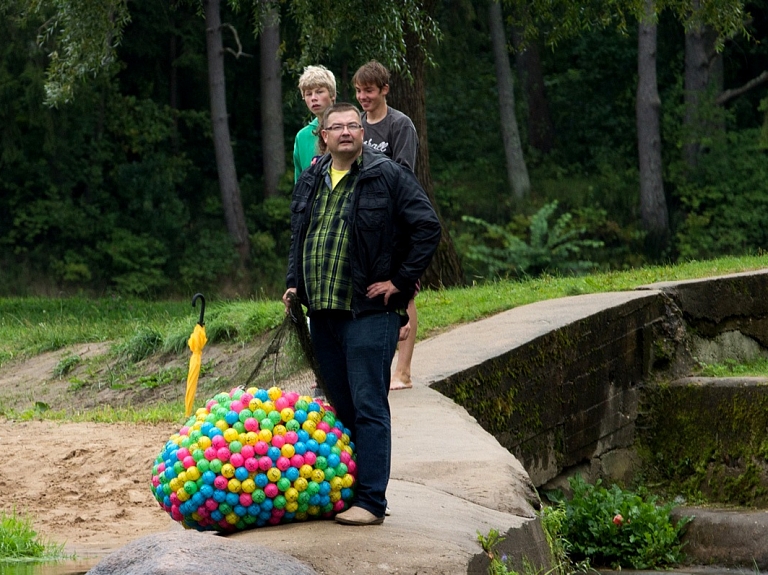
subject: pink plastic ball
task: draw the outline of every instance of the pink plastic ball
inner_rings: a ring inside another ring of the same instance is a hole
[[[222,447],[217,450],[217,458],[223,462],[224,463],[228,461],[231,455],[231,454],[230,450],[226,447]]]
[[[285,437],[282,435],[274,435],[272,438],[271,443],[274,447],[281,448],[285,443]]]
[[[285,435],[285,442],[293,445],[294,444],[298,441],[298,435],[296,432],[292,431],[288,431]]]
[[[226,440],[223,436],[224,435],[215,435],[211,440],[212,446],[217,449],[218,449],[222,447],[226,447],[228,444]]]
[[[255,453],[259,455],[264,455],[268,452],[269,446],[270,445],[265,442],[260,440],[255,444],[254,449]]]
[[[277,411],[281,411],[287,407],[289,407],[289,403],[285,396],[282,396],[277,399],[274,404],[275,408]]]
[[[323,421],[321,421],[317,423],[316,428],[325,432],[326,433],[330,432],[330,427],[327,422]]]
[[[226,477],[220,475],[215,478],[214,482],[214,486],[216,489],[223,490],[227,489],[228,483],[228,481]]]
[[[252,457],[245,459],[244,463],[244,467],[250,472],[254,472],[258,470],[259,469],[259,465],[258,460]]]
[[[231,402],[230,406],[230,410],[237,412],[235,413],[240,413],[243,409],[244,407],[241,401],[237,400]]]
[[[192,456],[188,455],[188,456],[184,457],[183,462],[182,462],[185,468],[188,469],[196,464],[196,462]]]
[[[235,468],[243,466],[245,460],[241,453],[233,453],[235,454],[231,454],[229,461]]]
[[[253,502],[252,495],[248,493],[241,493],[239,498],[240,504],[246,507],[250,506]]]
[[[276,466],[280,471],[285,471],[289,468],[291,467],[291,462],[289,458],[282,456],[277,459]]]
[[[290,459],[291,466],[296,467],[298,470],[305,463],[305,459],[302,455],[298,454],[294,454]]]
[[[262,471],[268,471],[272,466],[272,459],[266,456],[262,456],[264,457],[259,458],[258,463],[259,469]]]
[[[245,459],[247,459],[253,457],[255,452],[253,446],[249,445],[245,444],[247,445],[242,446],[240,453],[243,457]]]
[[[216,458],[217,454],[217,449],[212,446],[205,449],[204,454],[205,458],[209,461],[211,461]]]
[[[314,465],[316,461],[316,455],[314,452],[308,451],[303,455],[306,464],[310,465]]]
[[[247,418],[245,422],[244,423],[244,427],[247,431],[251,432],[255,432],[259,430],[259,426],[258,421],[254,418],[250,417],[252,418]]]
[[[265,495],[271,499],[277,496],[279,492],[279,490],[276,484],[272,483],[268,483],[264,488]]]

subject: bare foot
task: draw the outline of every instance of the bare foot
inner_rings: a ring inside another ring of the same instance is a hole
[[[393,378],[390,383],[390,390],[397,390],[408,389],[412,388],[412,383],[408,378],[407,380],[398,378]]]

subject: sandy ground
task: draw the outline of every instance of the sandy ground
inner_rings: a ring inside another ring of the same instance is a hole
[[[48,539],[65,544],[68,551],[83,555],[107,553],[138,537],[172,527],[172,521],[153,499],[150,487],[151,468],[154,460],[171,434],[178,430],[172,425],[158,426],[118,424],[71,423],[61,424],[45,421],[0,421],[0,444],[3,453],[0,465],[0,511],[30,513],[35,531]]]

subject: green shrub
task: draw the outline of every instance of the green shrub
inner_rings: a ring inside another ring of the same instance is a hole
[[[480,219],[464,215],[463,221],[481,229],[479,243],[470,243],[465,254],[466,259],[474,263],[490,276],[522,276],[528,274],[537,275],[545,271],[584,271],[594,267],[594,263],[582,258],[582,250],[592,248],[602,247],[602,242],[589,239],[582,239],[585,229],[572,225],[573,216],[569,213],[562,213],[554,223],[550,224],[549,220],[557,210],[558,202],[554,201],[544,206],[530,218],[527,242],[516,235],[512,229],[515,222],[505,227],[489,223]]]
[[[693,519],[686,516],[673,525],[670,514],[672,504],[657,505],[655,496],[623,490],[615,484],[606,490],[598,479],[595,485],[589,484],[579,475],[569,479],[573,495],[569,501],[562,497],[562,493],[551,492],[547,495],[557,502],[557,506],[565,510],[565,518],[562,525],[566,551],[571,559],[576,561],[588,559],[592,565],[644,569],[653,569],[678,564],[684,560],[681,540],[682,530]]]

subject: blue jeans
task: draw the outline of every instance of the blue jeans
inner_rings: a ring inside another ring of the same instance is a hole
[[[354,319],[348,312],[320,311],[313,314],[311,320],[311,337],[319,366],[330,400],[343,424],[350,429],[357,456],[357,482],[355,504],[382,518],[387,507],[386,490],[390,474],[391,454],[391,419],[388,398],[391,365],[397,344],[401,319],[396,313],[386,312],[368,314]]]

